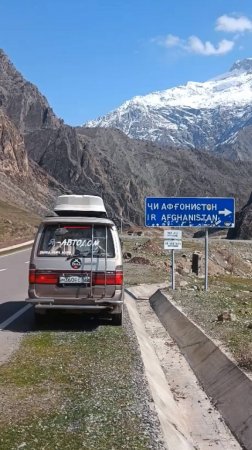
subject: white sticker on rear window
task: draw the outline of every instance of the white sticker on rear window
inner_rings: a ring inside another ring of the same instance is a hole
[[[93,227],[93,232],[90,227],[73,227],[49,225],[43,231],[42,238],[39,245],[38,255],[43,256],[75,256],[92,257],[92,255],[96,257],[114,257],[114,246],[111,231],[100,225]]]
[[[90,238],[89,240],[85,239],[64,239],[61,243],[60,245],[63,246],[76,246],[81,248],[84,247],[91,247],[92,245],[92,241]],[[98,247],[100,244],[100,240],[97,239],[93,241],[93,247]]]

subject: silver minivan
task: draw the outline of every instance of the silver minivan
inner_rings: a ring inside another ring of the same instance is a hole
[[[35,239],[31,254],[29,273],[29,285],[27,302],[35,304],[35,314],[38,320],[44,317],[49,310],[77,311],[92,313],[100,313],[111,317],[113,325],[122,325],[123,305],[124,297],[122,255],[120,241],[117,229],[114,223],[106,217],[106,212],[101,198],[94,196],[70,196],[59,196],[55,209],[56,216],[45,218],[40,225]]]

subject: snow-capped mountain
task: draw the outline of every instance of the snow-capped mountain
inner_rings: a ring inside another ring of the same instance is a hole
[[[137,96],[123,103],[119,108],[96,120],[86,123],[85,127],[101,127],[118,128],[132,138],[154,141],[162,145],[171,144],[176,146],[205,149],[219,152],[222,145],[233,144],[240,130],[247,126],[252,124],[252,57],[235,63],[228,72],[218,77],[205,82],[189,82],[185,85],[149,94],[145,96]]]

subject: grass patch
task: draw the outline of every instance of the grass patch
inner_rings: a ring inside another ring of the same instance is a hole
[[[223,284],[224,287],[229,288],[232,290],[236,290],[243,291],[247,290],[252,292],[252,279],[248,278],[235,277],[231,275],[219,275],[218,278],[209,277],[210,282],[214,285],[215,284]]]
[[[197,323],[211,336],[221,341],[225,346],[233,355],[239,366],[252,371],[252,292],[251,290],[252,286],[251,280],[246,278],[237,278],[230,275],[220,275],[219,277],[209,278],[209,291],[180,291],[173,293],[174,300],[182,306],[187,315]],[[226,320],[222,321],[218,320],[218,316],[225,311],[232,313],[232,320]]]
[[[42,332],[26,337],[16,355],[11,362],[0,367],[0,394],[3,399],[2,406],[4,410],[0,416],[0,450],[24,448],[36,450],[47,449],[105,449],[146,449],[150,447],[144,428],[133,382],[136,363],[136,356],[123,327],[100,326],[89,332]]]

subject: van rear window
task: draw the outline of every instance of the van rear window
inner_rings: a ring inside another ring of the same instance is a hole
[[[46,225],[43,230],[38,249],[38,256],[50,256],[54,257],[67,256],[82,256],[90,258],[93,257],[114,257],[115,253],[113,241],[110,228],[102,225],[80,225],[76,224],[72,225],[66,224],[54,224],[50,225]]]

